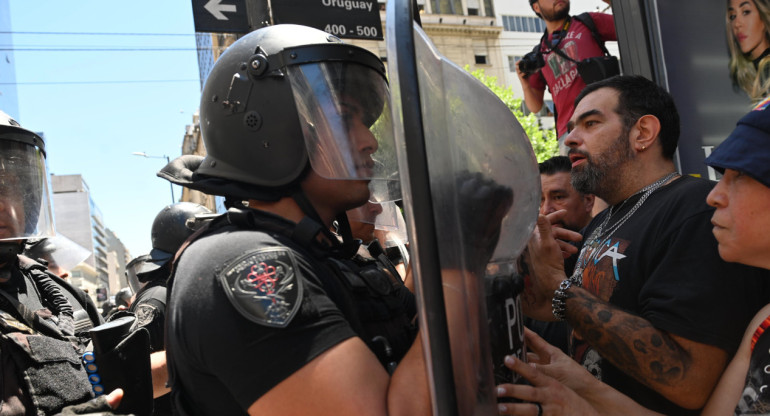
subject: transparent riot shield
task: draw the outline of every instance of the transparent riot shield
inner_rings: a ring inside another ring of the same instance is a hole
[[[525,246],[536,221],[540,198],[540,182],[535,156],[527,136],[511,111],[489,90],[467,72],[441,55],[418,25],[413,23],[411,1],[392,0],[387,3],[386,34],[395,136],[416,288],[419,301],[420,324],[431,386],[434,415],[496,414],[495,383],[514,380],[503,370],[502,355],[513,353],[524,356],[522,328],[516,281],[516,262]]]

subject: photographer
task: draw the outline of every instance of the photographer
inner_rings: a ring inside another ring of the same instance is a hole
[[[538,112],[542,108],[546,85],[552,95],[555,106],[557,132],[561,151],[566,151],[563,142],[567,132],[567,124],[574,110],[574,100],[587,84],[597,79],[583,79],[596,77],[600,79],[619,74],[617,60],[609,55],[604,45],[604,41],[617,41],[612,15],[601,13],[586,13],[570,17],[570,0],[529,0],[533,11],[545,21],[546,30],[537,47],[519,61],[516,69],[523,89],[525,102],[529,111]]]

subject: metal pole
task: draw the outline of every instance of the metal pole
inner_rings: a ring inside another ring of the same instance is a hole
[[[171,194],[172,200],[172,204],[176,202],[175,200],[173,188],[173,183],[170,183]],[[164,156],[167,161],[167,165],[168,164],[170,163],[170,159],[169,156],[165,155]]]
[[[268,4],[268,0],[246,0],[246,9],[249,26],[251,31],[270,25],[270,17]]]

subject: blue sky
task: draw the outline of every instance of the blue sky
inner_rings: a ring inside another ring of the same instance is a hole
[[[191,0],[134,0],[130,1],[78,0],[65,2],[58,0],[10,0],[10,5],[20,122],[25,128],[45,134],[50,174],[82,174],[90,188],[93,199],[102,212],[105,225],[115,232],[134,256],[150,252],[150,228],[155,215],[172,200],[169,183],[154,175],[164,165],[166,160],[137,157],[132,152],[145,152],[149,155],[175,157],[180,155],[185,126],[192,123],[192,117],[199,104],[200,88]],[[135,49],[131,51],[65,51],[69,48]],[[101,33],[101,35],[36,34],[23,32]],[[111,33],[168,34],[164,36],[118,36]],[[174,187],[177,201],[182,188]],[[150,48],[174,50],[149,51]]]

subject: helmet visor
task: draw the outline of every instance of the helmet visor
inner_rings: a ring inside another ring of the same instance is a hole
[[[92,252],[61,234],[57,234],[56,236],[44,239],[27,248],[24,254],[33,259],[41,259],[46,260],[49,264],[49,268],[56,267],[68,271],[87,259]]]
[[[372,200],[387,201],[396,199],[395,193],[399,192],[398,166],[389,105],[389,91],[385,79],[376,71],[365,65],[349,62],[336,61],[332,62],[317,62],[287,67],[287,74],[290,80],[312,168],[319,175],[329,179],[348,179],[371,180],[379,186],[372,186]]]
[[[47,177],[43,152],[37,147],[14,140],[1,140],[0,144],[3,148],[0,154],[0,241],[4,241],[54,236],[52,217],[48,196]]]

